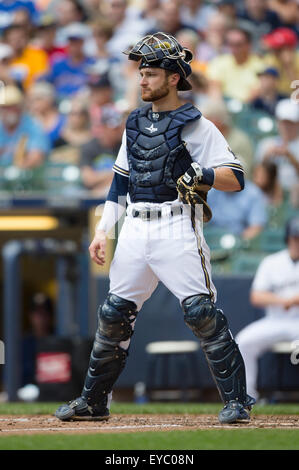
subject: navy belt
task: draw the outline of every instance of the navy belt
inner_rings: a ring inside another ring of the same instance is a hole
[[[152,219],[152,220],[158,218],[158,219],[162,217],[162,210],[152,209],[154,210],[137,210],[133,209],[132,212],[132,217],[136,218],[137,217],[142,219],[143,220],[148,221]],[[172,216],[176,215],[180,215],[183,213],[183,209],[180,205],[179,207],[175,207],[171,209],[170,213],[166,215],[168,215]]]

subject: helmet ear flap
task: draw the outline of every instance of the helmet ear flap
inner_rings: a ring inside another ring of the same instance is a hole
[[[193,57],[193,53],[188,49],[184,48],[183,51],[185,52],[185,56],[183,60],[189,64],[190,64],[191,60],[192,62]]]

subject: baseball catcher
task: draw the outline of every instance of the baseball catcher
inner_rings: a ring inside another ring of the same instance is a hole
[[[241,191],[245,185],[242,166],[230,150],[225,138],[209,120],[192,104],[182,102],[178,92],[192,89],[187,79],[191,73],[192,53],[178,43],[174,37],[163,33],[143,37],[132,49],[125,51],[129,59],[139,63],[141,97],[146,105],[133,111],[128,117],[121,147],[114,166],[114,176],[101,219],[89,249],[92,260],[101,266],[105,261],[106,236],[126,210],[126,215],[111,265],[109,294],[98,312],[98,326],[81,396],[58,409],[55,414],[60,420],[81,419],[99,420],[108,419],[112,388],[125,366],[136,319],[143,304],[151,295],[160,281],[177,297],[183,310],[185,323],[199,340],[224,406],[218,417],[221,423],[247,422],[254,400],[247,395],[244,362],[224,314],[216,305],[217,292],[211,278],[210,253],[203,234],[203,223],[210,220],[212,213],[206,199],[210,187],[224,191]],[[197,217],[198,206],[203,217]]]

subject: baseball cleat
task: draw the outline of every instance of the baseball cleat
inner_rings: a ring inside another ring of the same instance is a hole
[[[106,403],[102,405],[97,405],[89,406],[84,398],[81,397],[72,401],[67,404],[62,405],[56,410],[55,415],[57,418],[63,421],[75,420],[82,421],[99,421],[108,420],[110,415]]]
[[[223,424],[242,423],[248,423],[250,420],[250,411],[252,406],[255,402],[255,399],[247,395],[247,400],[245,404],[243,404],[236,400],[232,400],[228,402],[220,412],[218,416],[219,421]]]

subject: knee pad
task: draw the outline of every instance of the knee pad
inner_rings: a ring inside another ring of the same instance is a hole
[[[99,308],[98,315],[98,335],[102,338],[117,344],[122,341],[126,341],[132,336],[133,332],[132,324],[135,320],[137,315],[137,307],[135,303],[124,299],[114,294],[108,294],[108,295],[103,305]]]
[[[221,310],[216,308],[214,303],[213,303],[208,295],[195,295],[184,300],[182,304],[184,315],[184,321],[197,337],[200,339],[210,338],[219,334],[228,327],[227,321]]]

